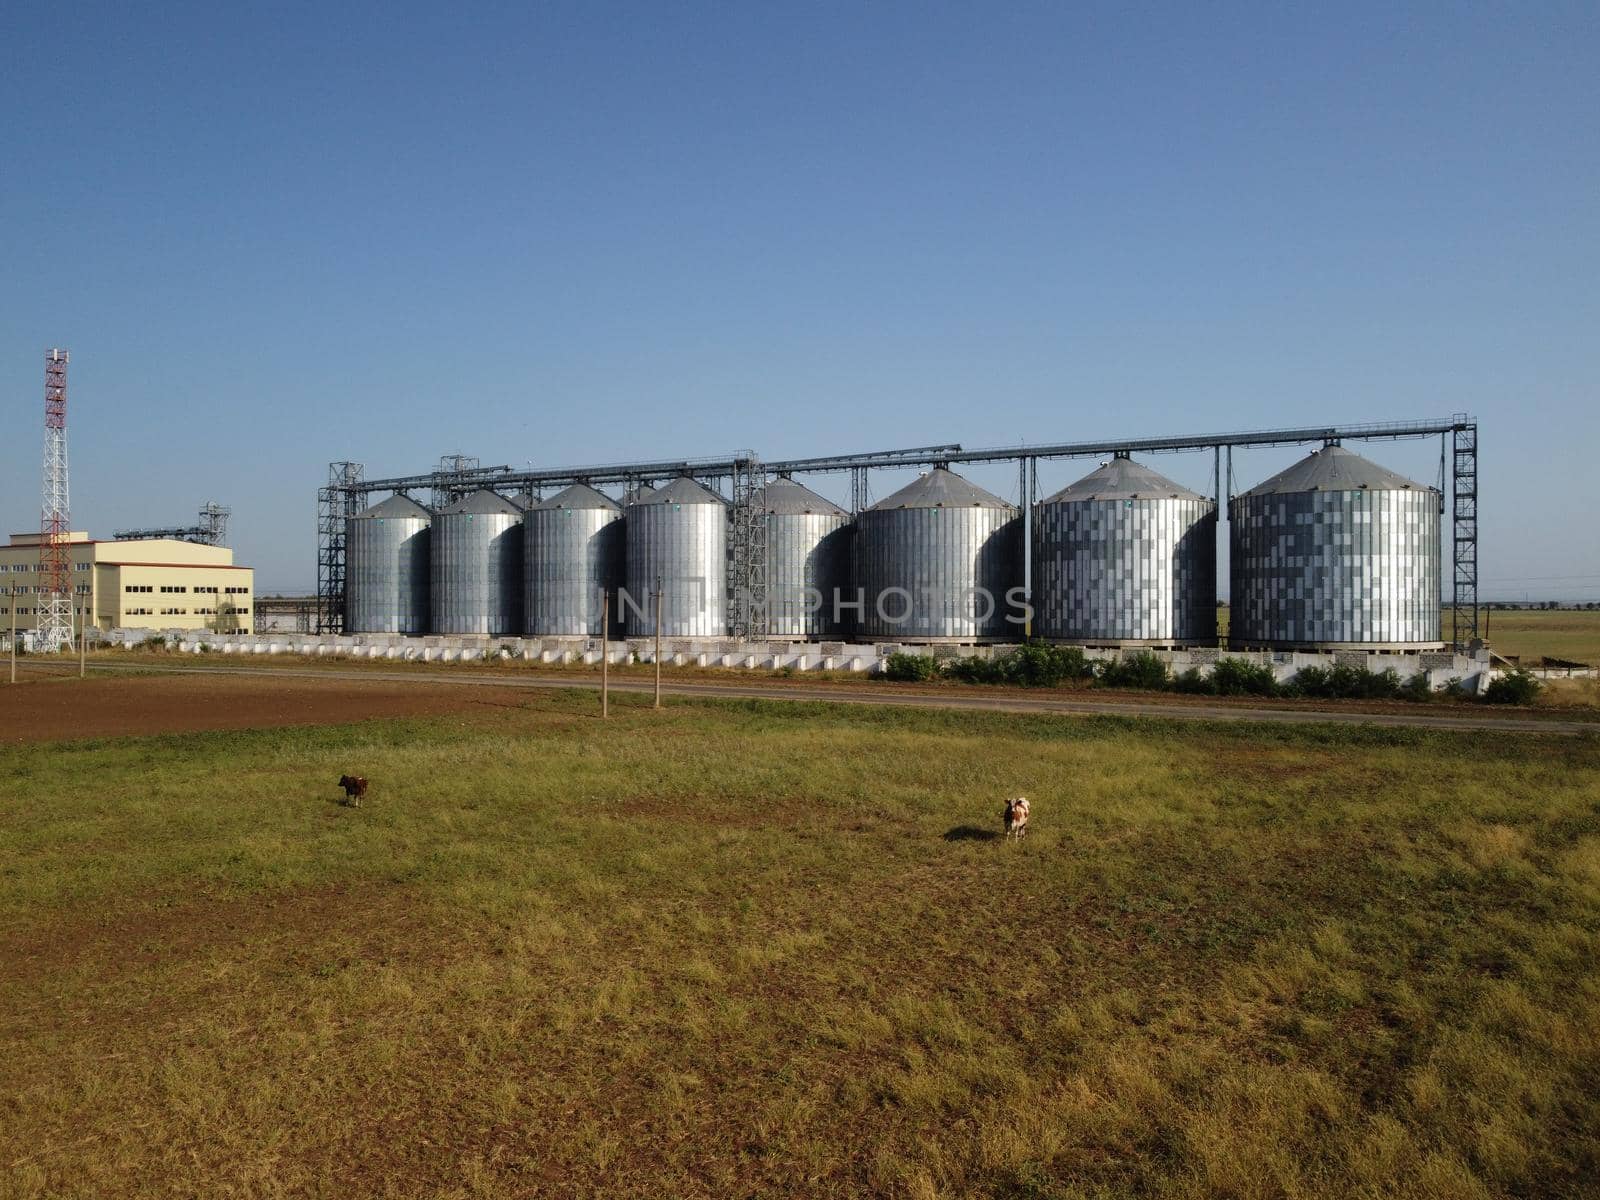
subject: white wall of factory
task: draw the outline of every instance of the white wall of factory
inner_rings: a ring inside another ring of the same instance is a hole
[[[80,530],[68,534],[66,549],[71,568],[74,624],[85,622],[102,631],[126,628],[232,631],[252,629],[254,598],[254,570],[234,564],[232,549],[173,539],[96,540]],[[17,533],[0,550],[0,623],[23,630],[37,628],[44,577],[40,571],[40,533]]]

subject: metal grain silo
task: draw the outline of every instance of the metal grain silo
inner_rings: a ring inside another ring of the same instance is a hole
[[[1426,649],[1441,645],[1440,492],[1389,471],[1336,444],[1330,444],[1230,502],[1231,588],[1230,644],[1236,648],[1273,647]]]
[[[851,517],[845,510],[788,478],[770,480],[765,487],[767,633],[778,638],[819,639],[836,635],[840,624],[834,620],[835,595],[847,592],[851,573]]]
[[[429,510],[404,495],[396,494],[346,520],[346,631],[418,635],[428,631],[430,580],[430,528],[433,517]]]
[[[856,518],[854,587],[865,594],[857,631],[864,637],[910,641],[960,641],[1020,639],[1023,631],[1020,611],[1013,610],[1008,593],[1023,586],[1018,509],[948,470],[939,467],[860,514]]]
[[[535,502],[524,515],[524,565],[526,632],[543,636],[602,636],[601,588],[611,592],[622,585],[624,558],[624,525],[621,507],[607,496],[584,484],[574,484],[549,499]]]
[[[491,491],[479,490],[438,511],[432,530],[432,597],[433,629],[435,633],[454,635],[516,635],[523,629],[522,606],[523,601],[521,507]]]
[[[1034,632],[1043,638],[1092,644],[1149,645],[1216,644],[1216,504],[1121,454],[1083,478],[1040,503],[1036,511],[1035,542]]]
[[[679,477],[629,504],[626,514],[626,594],[620,607],[629,635],[644,636],[655,631],[654,594],[658,578],[663,590],[661,633],[673,637],[720,637],[726,633],[727,530],[728,519],[726,502],[688,477]]]

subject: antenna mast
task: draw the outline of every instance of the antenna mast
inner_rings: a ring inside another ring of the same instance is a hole
[[[62,348],[46,351],[45,394],[45,422],[40,551],[37,621],[37,645],[42,652],[56,652],[73,644],[73,586],[68,547],[70,511],[66,441],[66,379],[68,352]]]

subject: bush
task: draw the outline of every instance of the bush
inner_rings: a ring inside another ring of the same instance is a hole
[[[1200,672],[1199,668],[1191,667],[1173,679],[1171,686],[1174,691],[1189,694],[1215,694],[1215,687],[1211,677]]]
[[[1484,694],[1484,699],[1487,703],[1525,705],[1532,703],[1541,689],[1541,682],[1525,669],[1518,668],[1491,682]]]
[[[1430,702],[1434,697],[1434,692],[1430,685],[1425,671],[1418,671],[1407,680],[1401,687],[1401,693],[1404,699],[1414,702]]]
[[[898,652],[890,654],[885,663],[885,676],[889,679],[897,681],[920,682],[932,680],[938,673],[937,665],[931,656]]]
[[[991,658],[972,656],[951,660],[944,665],[943,674],[952,679],[971,684],[1006,684],[1024,687],[1056,687],[1066,682],[1091,677],[1092,671],[1080,648],[1055,646],[1031,641],[1005,655]]]
[[[1273,696],[1279,691],[1272,669],[1268,665],[1251,662],[1246,659],[1225,657],[1216,662],[1210,677],[1211,691],[1225,696],[1246,695]]]
[[[995,663],[1006,682],[1028,687],[1056,687],[1067,681],[1090,678],[1092,670],[1081,649],[1077,647],[1054,646],[1030,641]]]
[[[1001,661],[972,656],[952,660],[945,665],[944,672],[950,678],[969,684],[995,684],[1005,682]]]
[[[1302,668],[1294,677],[1292,683],[1293,694],[1317,698],[1396,699],[1406,698],[1406,693],[1396,672],[1392,668],[1376,674],[1366,668],[1339,664],[1329,668],[1311,667]]]
[[[1168,682],[1168,667],[1157,655],[1149,651],[1141,651],[1119,661],[1105,661],[1100,664],[1097,680],[1101,686],[1157,690],[1165,689]]]

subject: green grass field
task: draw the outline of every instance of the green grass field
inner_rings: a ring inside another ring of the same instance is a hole
[[[1600,739],[1199,725],[747,703],[676,703],[657,715],[624,696],[611,723],[593,718],[593,697],[556,693],[477,716],[4,748],[0,764],[0,1196],[558,1196],[1451,1197],[1588,1195],[1600,1173]],[[1034,799],[1035,833],[1019,845],[995,839],[1002,797],[1019,790]],[[350,769],[373,781],[363,809],[333,804],[335,778]]]

